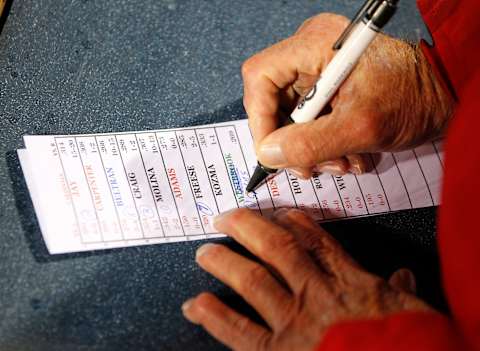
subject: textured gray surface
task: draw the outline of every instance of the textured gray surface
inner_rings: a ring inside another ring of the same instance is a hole
[[[103,252],[50,257],[46,252],[14,150],[21,147],[23,134],[102,132],[159,128],[207,123],[245,117],[241,106],[242,86],[239,70],[242,61],[260,49],[291,34],[306,18],[322,11],[331,11],[351,15],[360,4],[358,0],[298,1],[262,0],[234,1],[218,0],[78,1],[16,0],[13,4],[0,38],[0,350],[211,350],[223,348],[198,328],[184,321],[179,307],[185,299],[204,290],[212,290],[241,309],[244,305],[230,291],[197,268],[193,258],[198,242],[112,250]],[[385,275],[403,264],[412,267],[419,275],[420,294],[436,305],[441,304],[438,288],[434,242],[435,222],[433,208],[341,223],[332,223],[327,226],[357,258],[370,269]],[[404,0],[399,14],[388,29],[392,33],[415,39],[424,31],[413,1]]]

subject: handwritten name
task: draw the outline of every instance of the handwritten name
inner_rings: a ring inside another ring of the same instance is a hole
[[[85,172],[86,176],[92,195],[92,196],[96,209],[100,211],[103,210],[103,204],[100,192],[94,171],[91,165],[86,165],[85,168]]]
[[[279,197],[280,195],[280,190],[275,178],[276,177],[270,177],[267,181],[270,191],[271,196],[274,197]]]
[[[334,176],[335,180],[340,191],[345,190],[346,188],[345,180],[344,180],[342,176]]]
[[[128,172],[128,181],[129,181],[133,196],[138,199],[142,199],[142,195],[138,181],[134,172],[130,172],[129,174]]]
[[[168,168],[167,171],[168,178],[171,185],[172,191],[175,197],[178,198],[183,199],[183,197],[182,190],[177,177],[176,172],[174,168]]]
[[[147,170],[147,174],[151,187],[154,198],[156,202],[160,202],[163,201],[162,193],[159,184],[154,168],[153,167],[148,169]]]
[[[294,176],[290,173],[288,173],[290,181],[291,188],[294,194],[298,194],[296,195],[302,194],[302,189],[299,181],[298,178]]]
[[[237,173],[233,159],[231,155],[232,154],[227,154],[224,156],[227,166],[229,175],[232,182],[233,187],[235,195],[240,203],[244,201],[243,189],[242,186],[241,181]]]
[[[221,196],[222,194],[223,196],[222,191],[218,178],[217,172],[213,164],[212,164],[207,167],[208,173],[211,183],[212,189],[214,193],[217,196]]]
[[[323,189],[323,185],[320,179],[318,174],[316,175],[314,175],[312,179],[313,181],[313,183],[316,189]]]
[[[199,199],[203,198],[199,180],[194,166],[190,165],[191,166],[186,167],[188,175],[192,188],[193,193],[195,198]]]
[[[109,182],[112,194],[113,199],[116,206],[119,207],[123,206],[124,204],[121,193],[120,187],[117,180],[116,175],[113,168],[107,166],[106,171],[107,177]]]

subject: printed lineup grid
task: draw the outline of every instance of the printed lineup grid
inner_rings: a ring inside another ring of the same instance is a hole
[[[374,215],[406,209],[438,205],[443,165],[442,145],[440,141],[425,144],[415,149],[400,152],[364,155],[370,172],[361,175],[349,174],[338,176],[318,174],[306,181],[285,170],[270,179],[254,193],[246,193],[245,188],[256,165],[253,141],[247,124],[245,120],[204,126],[165,130],[64,136],[25,136],[26,150],[19,150],[20,160],[49,251],[56,253],[200,239],[223,236],[214,229],[213,218],[220,213],[239,207],[249,207],[268,217],[276,208],[287,207],[303,208],[317,221],[325,221]],[[36,187],[39,171],[34,170],[41,166],[57,179],[50,189],[64,203],[55,210],[65,217],[71,216],[70,226],[71,238],[65,240],[61,249],[54,249],[60,227],[48,219],[47,192]],[[41,158],[48,158],[45,165],[38,163]]]
[[[216,186],[212,182],[211,176],[209,180],[211,188],[207,191],[211,191],[214,200],[216,211],[212,211],[210,207],[197,199],[191,177],[189,180],[189,189],[196,204],[196,213],[198,217],[193,217],[193,227],[200,232],[189,233],[185,231],[185,226],[190,226],[189,222],[185,219],[181,220],[185,216],[180,213],[175,195],[182,191],[175,187],[175,181],[169,183],[170,193],[174,200],[175,208],[177,219],[174,223],[181,228],[182,235],[168,235],[168,237],[179,237],[218,234],[218,231],[206,231],[204,221],[201,220],[203,213],[211,217],[213,213],[218,214],[223,212],[219,207],[218,202],[213,193]],[[157,162],[160,162],[166,170],[165,159],[160,146],[159,135],[162,135],[162,132],[149,133],[149,132],[132,133],[115,135],[109,136],[115,139],[114,144],[118,150],[125,147],[122,138],[120,144],[118,139],[127,136],[134,136],[135,140],[131,145],[131,151],[138,151],[138,155],[142,162],[146,176],[150,179],[149,188],[154,201],[156,191],[151,181],[158,182],[154,178],[153,173],[149,174],[141,151],[138,135],[142,141],[141,135],[146,134],[153,134],[155,137],[154,142],[157,146],[158,154]],[[111,168],[105,168],[102,153],[96,150],[100,150],[98,140],[99,136],[93,135],[86,135],[84,136],[62,137],[54,137],[57,150],[59,153],[64,176],[68,185],[68,177],[65,171],[59,145],[59,140],[62,147],[62,140],[74,140],[77,150],[81,150],[77,141],[89,137],[94,139],[96,149],[89,151],[96,153],[103,166],[105,173],[102,175],[108,180],[109,175],[106,172]],[[124,236],[119,241],[128,240],[138,240],[158,238],[163,238],[167,236],[164,226],[170,227],[168,223],[168,217],[164,222],[157,206],[155,208],[157,215],[160,220],[158,221],[163,235],[157,236],[145,236],[145,230],[142,224],[144,221],[140,215],[139,207],[135,202],[134,190],[130,187],[130,192],[134,205],[137,219],[139,223],[138,228],[142,234],[142,237],[138,239],[126,238]],[[180,143],[178,134],[182,132],[194,131],[196,141],[191,140],[191,145],[195,144],[199,146],[198,135],[198,130],[207,129],[211,128],[204,128],[191,128],[171,130],[175,136],[176,143],[172,144],[174,148],[178,148],[183,165],[183,170],[188,173],[189,171],[185,161]],[[100,218],[95,203],[95,196],[92,187],[93,182],[89,182],[87,173],[84,172],[86,181],[89,188],[93,206],[97,220]],[[235,132],[236,138],[239,138],[234,125],[228,125],[226,126],[212,128],[218,141],[218,128],[232,128]],[[133,173],[127,171],[127,167],[120,151],[118,154],[123,166],[124,174],[127,178]],[[86,241],[82,239],[82,243],[87,244],[119,240],[106,240],[102,236],[102,231],[99,225],[99,231],[102,239],[98,241]],[[205,172],[208,172],[203,153],[200,147],[199,149],[201,158],[204,163]],[[112,201],[115,201],[114,189],[110,182],[110,192]],[[85,165],[80,152],[78,159],[84,170]],[[74,201],[72,201],[72,208],[78,219],[78,213],[75,207]],[[247,204],[248,207],[257,209],[261,212],[260,208],[251,204]],[[230,188],[234,194],[234,186],[230,178]],[[221,153],[222,149],[221,144],[215,141]],[[241,206],[237,198],[235,198],[238,209]],[[118,222],[121,222],[117,209],[116,214]],[[173,174],[169,175],[165,175],[170,179],[174,178]],[[256,194],[252,193],[253,198],[256,198]],[[121,224],[118,229],[122,232]],[[228,164],[224,162],[226,170]],[[78,225],[80,229],[80,223],[77,218]],[[231,209],[225,207],[224,211]],[[246,166],[246,161],[244,160]]]

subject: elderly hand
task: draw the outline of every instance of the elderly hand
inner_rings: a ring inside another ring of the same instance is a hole
[[[452,110],[453,100],[442,88],[432,72],[421,50],[406,43],[381,34],[376,38],[331,102],[328,114],[312,122],[287,126],[277,129],[281,124],[282,116],[289,115],[301,97],[307,94],[318,79],[321,73],[333,56],[332,45],[349,22],[346,18],[332,14],[321,14],[306,21],[293,36],[266,49],[247,60],[242,69],[244,84],[244,105],[249,117],[249,123],[256,146],[257,155],[261,163],[272,168],[291,168],[299,177],[309,177],[313,168],[319,172],[342,174],[348,171],[359,174],[366,170],[363,161],[359,154],[367,152],[394,151],[412,147],[444,135]]]
[[[339,245],[333,238],[301,211],[282,209],[275,212],[273,223],[248,209],[241,209],[221,215],[214,224],[218,230],[229,235],[266,263],[260,264],[242,256],[219,244],[206,244],[198,249],[196,259],[200,266],[239,293],[259,314],[268,326],[264,327],[228,307],[212,294],[204,293],[184,303],[182,307],[185,317],[194,323],[202,325],[207,331],[224,344],[236,350],[254,351],[259,350],[312,350],[320,341],[327,328],[337,322],[352,319],[381,317],[403,310],[431,310],[426,304],[402,288],[402,274],[397,274],[388,282],[363,270]]]

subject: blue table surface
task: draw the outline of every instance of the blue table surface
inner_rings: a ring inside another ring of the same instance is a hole
[[[242,103],[241,63],[257,51],[293,33],[303,20],[321,11],[331,11],[351,16],[362,2],[357,0],[301,0],[293,1],[245,0],[241,1],[199,0],[92,1],[88,0],[15,0],[12,4],[0,37],[0,351],[47,350],[220,350],[225,349],[202,330],[183,319],[179,308],[183,301],[204,290],[215,292],[223,299],[246,313],[250,313],[244,302],[226,287],[199,269],[194,262],[194,251],[203,242],[194,242],[129,248],[87,253],[51,256],[46,251],[19,165],[15,150],[22,147],[22,136],[26,134],[57,134],[137,130],[184,126],[246,118]],[[357,259],[369,269],[383,276],[402,266],[411,267],[419,277],[419,294],[435,306],[445,308],[439,286],[435,234],[435,209],[431,208],[362,219],[331,223],[326,226]],[[403,0],[398,14],[388,28],[388,33],[416,40],[426,32],[413,0]],[[231,246],[236,247],[230,240],[220,239]]]

